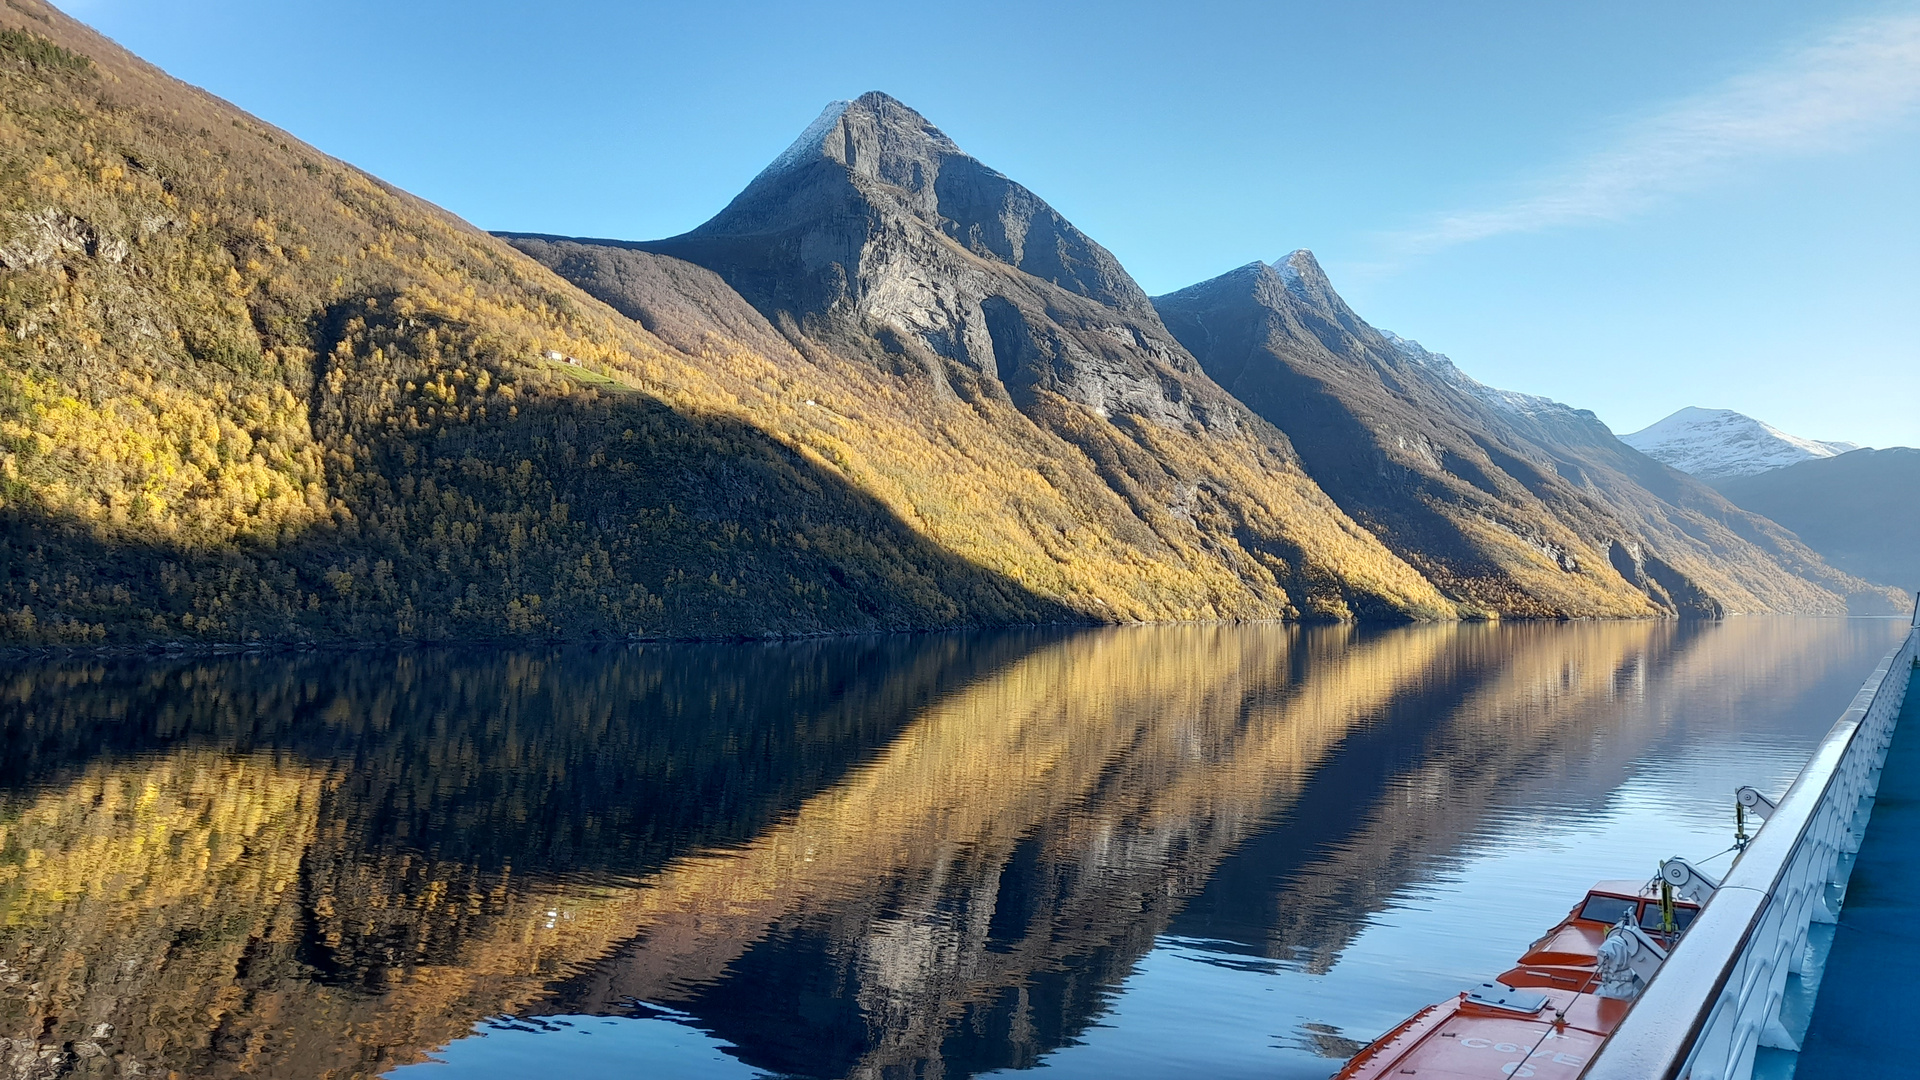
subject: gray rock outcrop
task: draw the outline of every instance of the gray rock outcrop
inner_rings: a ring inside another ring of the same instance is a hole
[[[1024,187],[969,156],[918,113],[883,93],[869,93],[852,102],[836,102],[714,218],[683,236],[637,246],[712,268],[775,323],[853,350],[879,349],[937,372],[931,356],[956,361],[999,383],[1018,404],[1029,403],[1037,391],[1050,391],[1105,416],[1126,413],[1168,423],[1235,426],[1238,411],[1200,375],[1197,365],[1161,324],[1149,299],[1112,255]]]

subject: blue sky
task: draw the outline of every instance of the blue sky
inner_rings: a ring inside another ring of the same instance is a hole
[[[670,236],[713,214],[831,100],[881,88],[920,110],[972,153],[1035,190],[1117,255],[1150,292],[1164,292],[1297,247],[1311,247],[1361,316],[1448,354],[1480,380],[1589,407],[1623,433],[1686,405],[1737,408],[1801,436],[1920,446],[1920,2],[1722,0],[1694,3],[1125,3],[505,3],[494,0],[60,0],[63,7],[167,70],[484,227],[627,238]]]

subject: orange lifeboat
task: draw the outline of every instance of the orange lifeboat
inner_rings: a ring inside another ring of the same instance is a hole
[[[1667,929],[1658,886],[1629,880],[1599,882],[1566,917],[1530,946],[1515,966],[1497,977],[1497,981],[1511,987],[1556,988],[1584,992],[1593,989],[1598,948],[1609,932],[1628,916],[1663,948],[1670,948],[1699,912],[1699,904],[1678,899],[1671,903],[1672,930]]]
[[[1630,1001],[1558,990],[1540,991],[1519,990],[1493,982],[1419,1012],[1350,1059],[1335,1080],[1395,1080],[1404,1075],[1416,1075],[1423,1080],[1485,1080],[1508,1077],[1574,1080],[1629,1008]]]
[[[1668,950],[1699,911],[1698,903],[1668,899],[1664,903],[1658,887],[1634,881],[1605,881],[1597,884],[1553,929],[1532,944],[1516,966],[1489,982],[1417,1013],[1352,1057],[1334,1080],[1391,1080],[1416,1075],[1423,1080],[1498,1080],[1509,1077],[1573,1080],[1628,1010],[1631,999],[1599,995],[1598,956],[1609,934],[1624,924],[1638,927],[1644,938]]]

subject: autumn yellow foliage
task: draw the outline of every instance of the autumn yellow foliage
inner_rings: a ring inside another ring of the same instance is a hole
[[[875,369],[716,339],[697,352],[675,349],[502,243],[155,71],[52,9],[24,0],[5,9],[0,81],[0,553],[0,642],[55,643],[772,634],[1020,623],[1202,619],[1451,617],[1455,607],[1270,450],[1137,423],[1126,435],[1088,412],[1085,439],[1044,436],[1007,404],[927,403],[912,381]]]

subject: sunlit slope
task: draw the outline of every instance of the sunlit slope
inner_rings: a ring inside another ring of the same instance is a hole
[[[682,236],[638,243],[506,234],[516,245],[623,312],[690,348],[710,342],[723,351],[748,341],[813,386],[854,391],[802,400],[864,421],[889,405],[885,426],[917,433],[913,457],[870,460],[888,482],[918,488],[927,453],[1003,462],[1025,479],[972,492],[963,472],[920,494],[916,504],[997,517],[1054,552],[1075,585],[1077,562],[1117,547],[1116,558],[1159,563],[1188,617],[1446,615],[1454,609],[1427,581],[1339,508],[1306,474],[1286,437],[1217,386],[1163,327],[1147,297],[1115,259],[1032,192],[965,153],[923,116],[881,92],[834,104],[714,218]],[[955,534],[963,554],[990,564],[1006,538]]]
[[[1209,373],[1263,416],[1288,431],[1308,468],[1335,499],[1454,597],[1474,607],[1511,616],[1636,617],[1669,609],[1622,577],[1606,559],[1606,550],[1556,516],[1538,495],[1495,465],[1496,456],[1522,471],[1497,429],[1468,412],[1420,367],[1400,359],[1380,335],[1358,319],[1332,289],[1310,252],[1299,251],[1272,265],[1257,262],[1154,301],[1160,315]]]
[[[814,364],[740,340],[683,352],[490,237],[160,73],[37,0],[0,9],[0,314],[0,540],[12,571],[0,585],[0,636],[21,643],[164,639],[230,640],[776,633],[1087,620],[1451,614],[1432,587],[1335,510],[1322,522],[1300,508],[1332,508],[1305,477],[1268,470],[1251,450],[1212,486],[1163,503],[1190,437],[1171,428],[1106,459],[1014,432],[993,409],[919,408],[915,387],[831,357]]]
[[[12,30],[1,75],[0,174],[5,176],[0,302],[9,332],[0,342],[0,487],[9,563],[5,632],[14,641],[97,641],[116,638],[354,638],[845,629],[1075,618],[1079,613],[942,551],[768,415],[752,416],[739,379],[667,348],[493,239],[155,71],[52,10],[26,0],[0,13]]]

